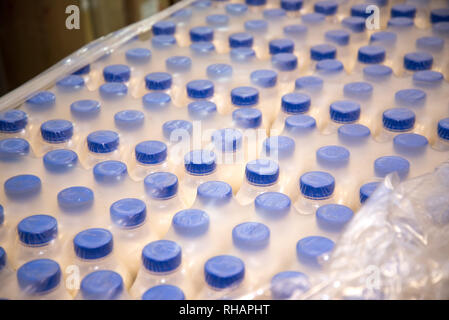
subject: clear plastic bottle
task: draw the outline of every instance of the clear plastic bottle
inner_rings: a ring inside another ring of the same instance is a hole
[[[253,46],[258,58],[263,60],[268,58],[269,54],[267,37],[268,27],[268,21],[261,19],[256,19],[254,20],[247,20],[244,24],[245,31],[253,36],[254,40]]]
[[[372,182],[368,182],[362,185],[359,190],[359,197],[360,205],[363,205],[368,199],[375,191],[379,185],[381,183],[378,181],[374,181]]]
[[[235,88],[231,90],[230,94],[232,107],[228,109],[228,112],[237,110],[237,108],[259,108],[259,90],[253,87],[247,86],[241,86]]]
[[[438,123],[437,132],[437,138],[433,144],[433,148],[437,150],[444,151],[449,151],[449,118],[443,118],[445,119],[441,119]]]
[[[47,152],[52,150],[64,148],[76,150],[77,137],[74,137],[74,126],[70,121],[61,119],[56,119],[54,120],[49,120],[45,122],[41,125],[40,130],[41,135],[37,136],[33,144],[35,146],[34,151],[37,156],[41,156]]]
[[[83,165],[86,169],[90,169],[96,164],[102,161],[107,160],[120,160],[119,141],[120,141],[119,134],[114,131],[108,130],[98,130],[100,131],[95,131],[89,134],[86,139],[86,150],[81,155]]]
[[[375,136],[376,141],[380,142],[384,142],[391,141],[397,133],[403,133],[412,131],[414,127],[416,119],[415,113],[411,110],[407,108],[402,107],[396,108],[389,109],[383,112],[382,117],[382,128],[380,128]]]
[[[280,172],[278,163],[270,159],[257,159],[251,161],[246,164],[245,173],[246,178],[236,195],[236,200],[242,205],[247,205],[254,201],[254,200],[259,194],[270,191],[278,191],[282,188],[279,182],[279,172]]]
[[[383,156],[378,158],[374,162],[374,173],[378,181],[383,180],[387,175],[391,173],[396,172],[401,180],[406,179],[409,174],[410,170],[410,162],[406,159],[400,156]]]
[[[179,106],[183,106],[184,102],[185,87],[188,79],[192,77],[192,72],[195,72],[192,69],[192,60],[190,57],[177,55],[167,58],[165,61],[166,70],[171,73],[173,78],[172,83],[171,94],[172,98]]]
[[[217,107],[218,111],[222,114],[226,113],[226,105],[222,101],[227,101],[228,97],[228,93],[231,88],[233,81],[238,81],[233,75],[234,71],[231,65],[222,63],[214,63],[216,64],[211,64],[207,67],[206,72],[207,76],[210,80],[214,81],[214,100],[222,103],[218,103]]]
[[[278,72],[278,79],[280,83],[280,88],[281,92],[285,93],[289,91],[290,87],[290,82],[297,76],[298,59],[296,55],[292,53],[280,53],[272,55],[271,61],[272,65]]]
[[[334,202],[333,196],[335,188],[335,179],[331,174],[321,171],[310,171],[301,175],[299,182],[299,186],[300,194],[294,205],[298,212],[305,215],[312,214],[322,205]]]
[[[333,241],[337,241],[345,227],[349,224],[353,217],[354,213],[351,208],[347,206],[339,204],[327,204],[318,208],[315,215],[316,219],[316,228],[317,226],[316,234],[325,236],[333,240]]]
[[[264,118],[267,122],[271,124],[276,117],[280,109],[278,103],[280,96],[279,89],[277,83],[277,72],[273,70],[265,69],[254,70],[250,75],[250,79],[253,85],[257,86],[259,89],[259,102],[257,106],[262,112]]]
[[[125,264],[133,277],[137,274],[139,264],[143,247],[150,242],[158,239],[157,235],[150,230],[150,226],[147,217],[147,208],[145,202],[136,198],[123,198],[113,203],[110,208],[110,216],[111,222],[110,229],[114,238],[117,257]]]
[[[63,262],[63,248],[61,238],[58,234],[58,225],[57,221],[54,217],[46,215],[32,215],[22,220],[17,226],[17,232],[18,236],[15,242],[14,248],[13,267],[16,269],[25,263],[37,259],[51,259],[61,263]]]
[[[16,287],[14,290],[14,299],[23,300],[71,300],[72,298],[62,283],[62,272],[58,263],[49,259],[38,259],[26,263],[17,270],[17,282]]]
[[[20,110],[8,110],[6,111],[0,112],[0,139],[9,138],[27,138],[28,136],[27,128],[28,120],[28,115],[24,111]]]
[[[117,112],[114,116],[114,124],[116,129],[120,132],[121,148],[121,153],[123,154],[123,158],[127,161],[129,161],[129,155],[132,154],[132,149],[138,142],[150,137],[148,125],[145,123],[146,121],[144,113],[139,110],[127,109]]]
[[[142,300],[185,300],[185,295],[183,291],[178,287],[173,285],[167,284],[160,284],[162,285],[157,285],[147,290],[142,296]]]
[[[54,93],[49,91],[41,91],[38,92],[28,99],[26,101],[23,107],[28,116],[29,120],[27,127],[30,137],[36,136],[41,124],[46,120],[54,118],[57,113],[57,106],[56,97]]]
[[[10,289],[15,281],[14,276],[15,275],[11,267],[9,266],[7,252],[1,245],[0,248],[0,282],[2,285],[0,288],[0,299],[9,299],[13,298],[13,293]]]
[[[327,124],[322,132],[327,135],[333,134],[337,132],[339,126],[343,124],[354,123],[358,121],[360,117],[361,113],[361,108],[360,104],[354,101],[348,100],[340,100],[332,103],[329,108],[329,119]]]
[[[124,283],[122,278],[117,272],[106,270],[98,270],[100,271],[95,271],[85,276],[81,282],[79,294],[74,298],[77,300],[128,300],[129,296],[124,287]]]
[[[311,284],[309,279],[307,275],[301,272],[295,271],[281,271],[272,277],[270,284],[271,299],[278,300],[286,300],[294,298],[298,295],[307,292],[310,288]]]
[[[299,240],[296,245],[296,252],[297,260],[295,265],[295,269],[304,273],[310,276],[311,278],[321,273],[323,265],[327,264],[331,258],[331,254],[334,248],[335,244],[332,240],[326,237],[313,235],[315,236],[308,236]]]
[[[294,93],[288,93],[282,96],[281,103],[281,110],[277,116],[271,127],[270,131],[270,135],[275,135],[280,133],[284,127],[285,122],[287,118],[291,115],[301,114],[306,113],[309,111],[311,104],[311,99],[309,95],[302,93],[292,92]]]
[[[157,172],[168,171],[170,166],[167,160],[167,148],[166,144],[160,141],[154,140],[149,140],[138,143],[135,147],[133,155],[134,155],[134,159],[131,163],[131,168],[130,173],[133,179],[137,181],[141,181],[148,175],[152,173]]]
[[[180,245],[173,241],[165,240],[160,240],[149,243],[145,246],[142,252],[142,262],[138,274],[130,291],[131,296],[136,299],[140,299],[147,290],[157,285],[168,284],[179,286],[186,293],[187,297],[193,294],[190,284],[187,280],[187,275],[183,260],[183,253]]]

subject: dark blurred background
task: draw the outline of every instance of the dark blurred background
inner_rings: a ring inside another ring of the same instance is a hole
[[[14,89],[35,76],[92,40],[147,17],[179,1],[180,0],[0,0],[0,96]],[[68,5],[77,5],[80,10],[80,29],[67,30],[66,25],[66,20],[69,15],[65,13]]]

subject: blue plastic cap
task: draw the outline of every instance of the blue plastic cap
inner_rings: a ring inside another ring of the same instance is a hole
[[[46,215],[33,215],[21,220],[17,227],[18,236],[20,241],[26,245],[33,246],[42,246],[47,244],[56,238],[58,233],[58,228],[57,221],[54,217]]]
[[[81,68],[74,72],[72,73],[75,75],[85,75],[90,73],[90,66],[89,64]]]
[[[318,163],[323,167],[327,169],[336,169],[344,167],[348,165],[350,158],[350,154],[349,150],[344,147],[340,146],[333,145],[331,146],[326,146],[319,148],[316,152],[316,158]]]
[[[383,127],[390,131],[398,132],[407,131],[413,128],[415,123],[415,118],[416,120],[415,114],[412,110],[405,108],[394,108],[386,110],[383,114]]]
[[[312,267],[319,268],[322,264],[320,261],[320,257],[330,254],[336,244],[331,240],[325,237],[319,236],[310,236],[299,240],[296,246],[296,251],[299,262]]]
[[[416,7],[412,5],[406,4],[397,4],[391,7],[391,17],[406,17],[414,19],[416,14]]]
[[[235,33],[230,35],[229,38],[229,44],[230,48],[250,47],[252,47],[253,43],[253,36],[248,33],[242,32],[240,33]]]
[[[113,223],[117,226],[121,228],[130,228],[142,225],[146,218],[146,205],[142,200],[134,198],[124,198],[113,203],[110,208],[110,216]]]
[[[196,99],[204,99],[212,97],[214,93],[214,83],[208,80],[193,80],[189,82],[188,82],[186,86],[187,93],[188,97]]]
[[[189,174],[196,175],[205,175],[210,174],[215,171],[216,167],[216,156],[213,151],[205,150],[194,150],[187,153],[184,158],[184,165],[186,170]]]
[[[28,105],[34,108],[41,109],[45,109],[54,106],[55,104],[56,97],[55,96],[52,92],[46,91],[42,91],[37,93],[26,101]]]
[[[403,29],[412,27],[414,24],[414,23],[413,19],[404,17],[397,17],[393,18],[390,18],[387,25],[389,26],[387,27],[398,29]]]
[[[271,295],[273,299],[279,300],[283,300],[290,299],[294,294],[299,293],[307,292],[310,288],[310,284],[309,279],[304,273],[295,271],[284,271],[275,275],[271,280]]]
[[[392,73],[392,69],[390,67],[382,65],[369,65],[363,68],[363,74],[366,80],[375,81],[382,81],[387,79],[391,77]]]
[[[338,29],[336,30],[330,30],[325,33],[325,38],[326,40],[334,43],[340,46],[345,46],[349,44],[350,37],[350,33],[346,30],[342,29]]]
[[[125,84],[116,82],[109,82],[111,83],[106,83],[100,86],[99,90],[100,94],[103,99],[111,100],[120,98],[126,96],[128,92],[128,88]]]
[[[168,70],[172,72],[177,72],[181,73],[190,71],[190,70],[192,66],[192,62],[191,58],[184,56],[174,56],[167,58],[165,62],[167,70]]]
[[[405,179],[408,174],[410,169],[410,165],[409,161],[404,158],[397,156],[382,156],[384,157],[377,158],[374,163],[374,169],[376,176],[380,177],[384,177],[393,172],[397,173],[401,179]]]
[[[229,16],[228,16],[224,14],[211,14],[213,15],[208,15],[206,18],[206,23],[210,26],[216,27],[217,28],[226,27],[229,23]]]
[[[359,17],[354,17],[350,16],[352,17],[347,17],[343,19],[341,23],[343,27],[350,30],[355,33],[360,33],[364,32],[366,27],[365,22],[365,18]]]
[[[444,46],[444,41],[442,38],[433,36],[427,36],[425,37],[421,37],[416,40],[416,45],[417,49],[430,51],[431,52],[439,52],[443,50]]]
[[[356,17],[361,17],[365,19],[369,17],[373,12],[373,10],[367,10],[367,6],[368,7],[371,5],[367,3],[363,3],[361,4],[356,4],[351,7],[351,16]]]
[[[172,35],[155,35],[151,40],[152,46],[155,48],[160,49],[164,49],[169,48],[177,44],[176,38]]]
[[[364,82],[353,82],[344,85],[344,96],[347,98],[351,99],[366,100],[371,98],[373,91],[373,87],[370,83]]]
[[[343,100],[341,101],[336,101],[330,105],[330,117],[334,122],[341,123],[349,123],[357,121],[360,117],[361,109],[360,105],[356,102],[347,100]]]
[[[103,75],[106,82],[125,82],[129,81],[131,73],[131,72],[130,68],[126,65],[118,64],[117,65],[113,65],[107,66],[103,69]]]
[[[295,144],[294,140],[289,137],[285,136],[272,136],[265,139],[263,143],[263,147],[265,152],[268,156],[277,158],[281,159],[291,158],[294,154],[295,148]]]
[[[317,62],[316,67],[317,72],[321,74],[322,75],[327,75],[336,74],[341,72],[344,70],[344,66],[342,62],[338,60],[332,59],[325,59]]]
[[[322,229],[326,231],[335,232],[339,232],[349,223],[352,218],[354,214],[352,210],[348,207],[343,205],[335,204],[326,204],[318,208],[316,212],[316,219],[318,226]]]
[[[205,280],[208,285],[214,288],[221,289],[231,288],[239,285],[243,281],[245,273],[245,268],[244,264],[242,260],[236,257],[228,255],[222,255],[210,258],[204,265]],[[249,5],[248,1],[249,2],[256,2],[256,0],[246,0]]]
[[[324,22],[326,17],[324,14],[318,13],[309,13],[301,15],[301,19],[302,23],[311,25],[315,25],[320,24]]]
[[[107,270],[99,270],[91,273],[84,277],[85,278],[81,281],[80,290],[83,299],[88,300],[112,300],[119,299],[124,290],[124,285],[122,277],[117,273],[113,271]]]
[[[294,54],[290,53],[281,53],[273,55],[271,61],[273,66],[277,69],[281,71],[292,71],[296,69],[298,64],[298,60],[296,56]]]
[[[175,214],[172,221],[172,225],[176,234],[185,237],[198,237],[203,235],[209,230],[210,219],[208,215],[205,211],[197,209],[186,209],[182,210]]]
[[[246,222],[238,225],[233,228],[232,233],[232,238],[234,246],[241,250],[248,251],[259,251],[264,249],[268,247],[270,240],[270,229],[265,225],[261,223],[255,222]]]
[[[363,204],[374,192],[377,188],[380,183],[381,182],[369,182],[371,183],[367,183],[361,186],[359,193],[359,195],[360,203]]]
[[[93,169],[93,173],[96,181],[102,183],[110,184],[118,182],[124,180],[127,176],[127,167],[125,163],[119,161],[113,160],[106,160],[95,165]]]
[[[256,6],[261,6],[266,4],[267,2],[267,0],[245,0],[245,1],[247,5]]]
[[[268,29],[268,24],[266,20],[263,20],[260,19],[256,20],[249,20],[245,22],[244,26],[246,31],[248,31],[256,33],[265,33]]]
[[[4,210],[2,205],[0,203],[0,226],[2,226],[4,222]]]
[[[44,165],[47,170],[56,173],[61,173],[66,172],[76,166],[78,162],[78,156],[74,151],[66,149],[58,149],[56,150],[52,150],[48,152],[44,155],[43,160]]]
[[[183,138],[181,137],[190,137],[192,134],[193,130],[193,126],[191,122],[190,121],[182,120],[172,120],[164,123],[162,127],[164,138],[171,142],[177,142]]]
[[[449,8],[440,8],[436,9],[433,9],[430,14],[430,20],[433,24],[441,22],[449,22]]]
[[[213,132],[211,139],[214,144],[216,149],[220,150],[222,152],[234,152],[241,148],[242,142],[242,134],[239,130],[231,128],[223,128],[225,129],[220,129]]]
[[[396,33],[388,31],[380,31],[372,34],[370,38],[370,43],[373,44],[381,45],[385,47],[391,47],[395,45],[397,40],[397,36]]]
[[[281,104],[283,112],[290,114],[293,114],[304,113],[308,111],[311,105],[311,98],[307,94],[299,93],[288,93],[283,96],[281,100]]]
[[[245,47],[241,47],[239,48],[231,49],[230,54],[232,61],[237,62],[247,62],[255,58],[256,56],[255,51],[251,48]]]
[[[269,44],[269,50],[270,54],[287,53],[292,53],[294,50],[294,43],[292,40],[285,38],[281,39],[275,39],[270,41]]]
[[[75,253],[78,258],[88,260],[99,259],[105,257],[111,253],[113,249],[113,237],[110,231],[105,229],[97,228],[92,228],[80,232],[75,236],[73,240]]]
[[[275,20],[280,19],[286,16],[286,11],[282,9],[278,8],[271,8],[269,9],[265,9],[263,12],[263,17],[268,20]]]
[[[178,10],[171,15],[171,17],[172,17],[179,21],[186,21],[190,19],[193,13],[191,9],[189,8],[184,8],[179,10]]]
[[[151,288],[145,292],[142,296],[142,300],[185,300],[185,296],[182,290],[179,288],[175,286],[167,284],[161,284],[163,285],[158,285]]]
[[[13,161],[18,159],[29,154],[30,148],[30,144],[26,140],[19,138],[9,138],[0,140],[0,160],[7,161]]]
[[[34,196],[40,193],[42,185],[40,178],[34,175],[26,174],[24,175],[20,175],[14,176],[5,181],[4,186],[4,190],[7,196],[11,198],[19,200],[20,199]]]
[[[217,113],[217,108],[216,104],[210,101],[207,101],[202,100],[198,101],[195,101],[191,103],[188,104],[188,111],[190,118],[197,120],[207,120],[213,118]]]
[[[195,27],[191,28],[189,33],[190,35],[190,39],[192,42],[205,41],[213,41],[214,36],[214,32],[212,28],[205,26],[197,26],[199,27]]]
[[[176,30],[176,24],[170,21],[157,21],[152,27],[152,31],[153,35],[157,36],[160,35],[171,35],[175,34]]]
[[[198,186],[197,191],[197,197],[201,202],[201,203],[205,205],[220,206],[224,205],[230,202],[233,196],[231,187],[228,183],[220,181],[210,181],[202,183]]]
[[[283,31],[284,35],[290,38],[296,39],[300,39],[304,37],[307,33],[308,29],[307,26],[299,24],[291,24],[293,25],[288,25],[283,28]]]
[[[57,119],[55,120],[51,120],[47,121],[42,124],[40,129],[41,133],[43,139],[50,143],[60,143],[65,142],[71,139],[73,135],[73,126],[71,122],[67,120]]]
[[[313,117],[306,115],[291,115],[286,118],[285,123],[285,130],[289,133],[293,135],[301,135],[309,133],[313,131],[316,127],[316,121]]]
[[[56,82],[56,84],[60,90],[67,91],[79,90],[79,89],[83,88],[85,84],[84,79],[82,76],[78,75],[70,75]]]
[[[91,152],[98,153],[106,153],[111,152],[117,149],[119,145],[119,136],[116,132],[108,130],[100,130],[89,134],[87,137],[87,144],[88,148]]]
[[[363,46],[359,48],[358,53],[358,61],[362,63],[369,64],[374,64],[381,63],[385,60],[386,52],[384,48],[379,46],[371,45],[367,45],[369,46]]]
[[[0,247],[0,271],[6,266],[7,256],[7,254],[3,247]]]
[[[290,211],[291,207],[291,201],[289,197],[285,194],[278,192],[264,192],[256,197],[254,201],[255,209],[258,215],[271,220],[275,220],[284,218]]]
[[[449,118],[447,118],[440,120],[438,123],[437,133],[440,139],[449,140]]]
[[[404,90],[400,90],[395,93],[395,100],[398,105],[410,107],[419,107],[424,106],[426,99],[426,94],[423,90],[417,89],[402,89]]]
[[[428,88],[434,88],[440,86],[443,81],[444,77],[442,73],[436,71],[426,70],[424,71],[419,71],[414,73],[413,76],[413,81],[414,85],[421,87]]]
[[[246,129],[249,128],[258,128],[262,123],[262,114],[260,110],[251,108],[241,108],[241,109],[234,110],[232,114],[232,118],[235,123],[237,127]]]
[[[150,90],[165,90],[170,89],[170,88],[172,84],[172,77],[169,73],[163,72],[156,72],[148,74],[145,78],[145,80],[146,88]]]
[[[140,143],[136,145],[135,150],[135,154],[137,162],[144,164],[157,164],[161,163],[166,160],[167,156],[167,147],[165,143],[159,141],[151,140],[149,141],[145,141]]]
[[[336,14],[338,9],[338,3],[335,1],[329,0],[331,1],[320,1],[314,4],[314,11],[317,13],[324,14],[322,15],[330,16]]]
[[[209,79],[218,80],[224,80],[228,79],[232,77],[233,71],[232,66],[228,64],[223,64],[219,63],[217,64],[212,64],[207,67],[206,72]]]
[[[248,6],[244,4],[238,3],[229,3],[231,4],[227,4],[225,8],[227,13],[233,16],[241,16],[245,14],[248,10]]]
[[[75,186],[64,189],[58,193],[57,198],[59,207],[66,211],[81,211],[86,210],[92,207],[94,202],[94,194],[92,190],[86,187],[80,186]]]
[[[195,54],[200,55],[208,55],[215,51],[215,47],[213,43],[211,42],[195,42],[190,45],[190,47],[191,51]]]
[[[446,38],[449,37],[449,22],[440,22],[432,25],[432,29],[433,33]]]
[[[36,259],[38,260],[33,260],[22,265],[17,271],[17,279],[20,289],[27,294],[32,295],[36,295],[51,291],[59,285],[62,277],[62,273],[58,263],[49,259]]]
[[[136,64],[145,64],[149,62],[151,58],[151,52],[149,49],[143,48],[134,48],[126,51],[125,55],[128,62]]]
[[[26,127],[28,120],[27,114],[20,110],[9,110],[0,113],[0,132],[14,133],[22,130]]]
[[[287,11],[298,11],[302,8],[303,4],[303,0],[281,0],[280,7],[281,5],[281,8]]]
[[[152,92],[145,94],[142,98],[143,106],[147,109],[154,111],[159,111],[170,105],[171,101],[171,97],[167,94],[163,92]]]
[[[137,130],[141,128],[144,122],[145,117],[144,113],[138,110],[123,110],[118,112],[114,115],[114,119],[115,125],[116,127],[122,130]]]
[[[335,181],[334,177],[330,174],[325,172],[319,171],[312,171],[304,174],[300,177],[299,183],[301,192],[304,197],[316,200],[325,199],[329,198],[333,194],[335,187]]]
[[[404,57],[404,68],[411,71],[418,71],[431,69],[433,64],[433,58],[431,54],[424,52],[414,52],[412,53],[407,53]]]
[[[335,59],[336,55],[336,50],[335,46],[328,44],[319,44],[321,45],[316,45],[311,47],[310,52],[312,61],[313,60],[318,61],[326,59]]]
[[[245,174],[247,182],[253,185],[266,186],[272,185],[278,181],[279,175],[279,165],[275,161],[267,159],[258,159],[250,161],[246,165]]]
[[[369,139],[371,132],[369,128],[363,125],[359,124],[344,124],[338,128],[338,136],[339,140],[345,144],[350,145],[355,145],[363,143]]]
[[[146,193],[152,198],[161,200],[173,198],[177,194],[178,188],[178,180],[177,176],[171,173],[167,172],[158,172],[148,175],[144,180],[144,184]]]
[[[297,78],[295,81],[295,90],[299,90],[303,89],[307,91],[317,92],[322,90],[323,86],[323,81],[321,78],[314,76],[302,76],[304,77]]]
[[[92,119],[96,117],[100,112],[100,102],[99,102],[95,100],[79,100],[74,102],[70,105],[70,109],[71,113],[74,117],[82,120],[83,119]]]
[[[255,85],[256,85],[262,88],[269,88],[274,87],[277,83],[277,72],[272,70],[268,70],[262,69],[261,70],[257,70],[253,71],[250,75],[251,82]]]
[[[429,143],[426,137],[418,134],[410,133],[402,133],[404,134],[399,134],[395,136],[393,140],[394,146],[395,151],[400,154],[407,156],[418,156],[423,155],[426,151]]]
[[[256,105],[259,101],[259,92],[256,88],[246,86],[242,87],[238,87],[231,90],[231,103],[239,107],[248,107]]]

